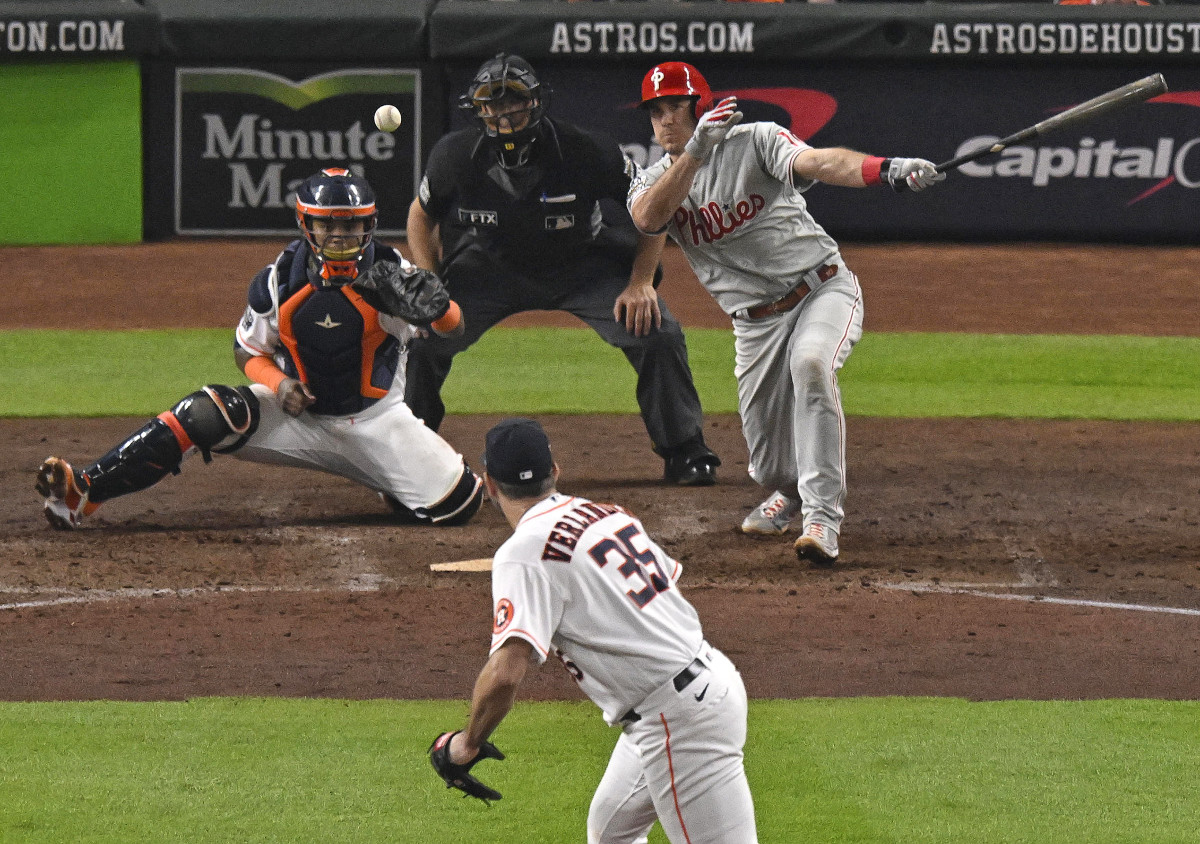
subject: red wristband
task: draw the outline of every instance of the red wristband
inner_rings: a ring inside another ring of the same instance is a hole
[[[880,184],[882,167],[886,160],[884,157],[868,156],[863,161],[861,167],[862,178],[865,185],[870,186]]]

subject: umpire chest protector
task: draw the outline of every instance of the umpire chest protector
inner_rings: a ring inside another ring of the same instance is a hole
[[[462,237],[461,244],[474,243],[500,255],[504,261],[519,265],[548,265],[582,256],[601,228],[600,200],[606,197],[623,204],[629,181],[615,140],[610,146],[587,132],[567,124],[546,120],[528,165],[514,168],[501,168],[494,150],[474,131],[466,130],[445,135],[432,152],[420,201],[428,214]]]
[[[361,412],[385,396],[395,376],[401,343],[380,326],[377,312],[347,286],[326,285],[319,278],[315,284],[308,269],[307,247],[298,241],[289,246],[275,262],[274,273],[278,287],[278,326],[280,342],[286,352],[285,373],[306,382],[317,399],[309,411],[323,415],[347,415]],[[375,258],[375,245],[370,244],[363,269]]]

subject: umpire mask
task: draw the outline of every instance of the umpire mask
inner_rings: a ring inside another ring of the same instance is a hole
[[[532,148],[539,134],[539,127],[548,107],[549,88],[541,84],[528,62],[516,55],[501,53],[483,64],[476,73],[466,94],[460,97],[459,106],[479,122],[490,145],[496,150],[501,166],[508,168],[520,167],[528,162]]]

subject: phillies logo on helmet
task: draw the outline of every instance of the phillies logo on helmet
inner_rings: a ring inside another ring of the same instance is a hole
[[[696,97],[696,116],[698,117],[713,106],[713,95],[710,87],[700,71],[690,64],[683,62],[667,62],[654,66],[644,77],[642,85],[642,105],[653,99],[668,96]]]

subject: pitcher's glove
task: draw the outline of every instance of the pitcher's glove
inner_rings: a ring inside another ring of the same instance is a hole
[[[475,797],[487,803],[501,799],[502,795],[497,791],[485,785],[470,773],[471,768],[480,761],[488,758],[501,760],[505,758],[504,754],[488,741],[483,741],[478,752],[472,760],[462,764],[456,764],[450,761],[450,741],[459,731],[442,733],[430,746],[429,753],[431,764],[435,771],[443,780],[448,788],[455,788],[463,792],[465,796]]]
[[[440,278],[433,272],[411,266],[406,267],[391,261],[378,261],[353,281],[349,286],[372,307],[381,312],[404,320],[412,325],[427,327],[447,313],[450,308],[450,296]]]

